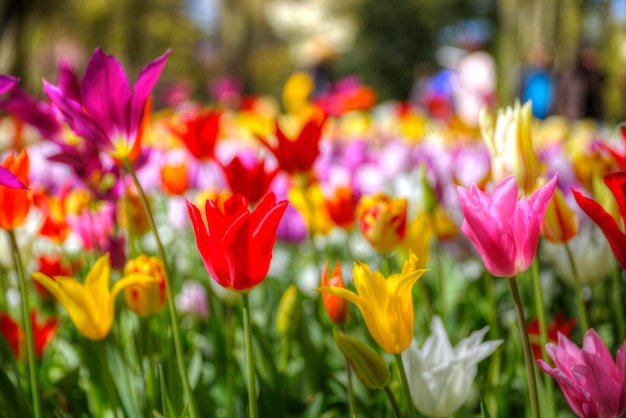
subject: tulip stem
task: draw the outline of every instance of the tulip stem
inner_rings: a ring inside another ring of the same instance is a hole
[[[130,160],[126,157],[123,161],[125,167],[131,176],[135,185],[156,241],[157,249],[163,265],[166,293],[174,343],[175,353],[178,369],[186,397],[189,404],[188,411],[191,418],[198,418],[197,408],[191,387],[188,379],[187,368],[183,355],[183,351],[173,290],[170,275],[170,271],[164,249],[150,207],[149,203]]]
[[[344,353],[345,367],[346,367],[347,379],[348,402],[349,412],[349,417],[351,418],[355,416],[355,411],[354,398],[352,380],[352,374],[350,365],[347,357]],[[345,330],[343,326],[341,328],[341,332],[345,335]],[[395,397],[394,400],[395,402]]]
[[[105,386],[106,393],[109,400],[113,415],[116,418],[118,417],[118,410],[117,395],[112,384],[112,377],[109,370],[106,355],[105,341],[96,341],[95,344],[97,347],[98,354],[100,362],[101,371]]]
[[[548,335],[545,308],[539,273],[539,264],[536,257],[531,265],[531,273],[538,320],[540,333],[540,341],[542,358],[547,359],[548,357],[546,349],[546,345],[548,342]],[[555,416],[555,406],[554,389],[552,385],[552,377],[546,373],[544,377],[545,393],[545,399],[547,404],[542,408],[546,411],[548,416]]]
[[[618,265],[615,271],[615,294],[614,299],[616,314],[618,334],[618,341],[624,341],[626,338],[626,329],[624,321],[624,297],[622,281],[622,268]]]
[[[589,323],[586,306],[583,297],[582,286],[581,282],[572,252],[568,244],[566,242],[564,246],[572,271],[573,275],[578,307],[581,325],[582,334],[584,335],[589,328]]]
[[[387,385],[383,388],[392,406],[392,408],[394,412],[394,416],[397,418],[401,418],[402,416],[396,399],[393,393],[388,385]],[[355,415],[350,415],[350,418],[351,418]]]
[[[225,308],[225,339],[226,349],[225,354],[227,361],[225,365],[225,374],[227,395],[227,412],[229,417],[235,417],[235,405],[234,372],[233,368],[234,360],[232,355],[233,351],[233,310],[231,306],[227,304],[224,304]]]
[[[509,282],[513,298],[518,321],[519,329],[525,361],[530,399],[531,413],[532,418],[540,418],[539,406],[534,364],[530,343],[528,335],[525,317],[520,295],[516,280],[516,276],[509,277]]]
[[[415,418],[415,413],[413,405],[412,400],[410,389],[401,356],[401,354],[394,354],[398,367],[405,396],[407,402],[408,412],[408,418]]]
[[[8,230],[12,251],[13,259],[18,276],[19,287],[21,296],[21,304],[23,320],[23,326],[26,336],[26,343],[28,362],[28,366],[33,406],[34,417],[39,418],[41,415],[41,411],[38,384],[37,380],[33,333],[30,313],[28,292],[24,270],[19,249],[14,230]]]
[[[242,293],[243,312],[245,345],[247,366],[248,388],[249,407],[250,417],[253,418],[258,418],[256,393],[255,368],[252,344],[252,335],[250,311],[249,300],[249,295],[246,293]]]
[[[439,240],[437,236],[435,238],[435,257],[437,272],[439,300],[439,313],[442,321],[445,327],[446,321],[446,314],[445,291],[445,281],[444,276],[442,271],[441,254],[441,245]],[[434,226],[437,222],[432,222]],[[437,233],[435,229],[435,234]]]

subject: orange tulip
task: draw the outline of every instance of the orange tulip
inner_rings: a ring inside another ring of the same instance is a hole
[[[162,166],[160,174],[161,174],[161,182],[164,190],[171,195],[183,195],[189,188],[189,184],[188,175],[189,169],[185,161],[178,164],[167,163]]]
[[[341,325],[348,321],[349,317],[349,310],[348,301],[342,297],[327,293],[322,293],[322,300],[325,308],[329,316],[334,323]],[[342,276],[340,262],[337,261],[334,269],[329,278],[328,275],[328,262],[325,263],[321,279],[321,287],[332,287],[345,288]]]
[[[32,197],[30,190],[26,189],[15,189],[4,186],[0,186],[0,223],[0,228],[11,230],[23,224],[31,205]],[[27,188],[29,184],[28,174],[29,176],[29,159],[27,151],[23,150],[16,158],[12,152],[3,162],[1,166],[14,174]]]
[[[349,186],[339,186],[333,189],[332,196],[326,200],[326,206],[330,217],[336,225],[344,229],[349,230],[354,225],[356,218],[357,198]]]
[[[407,217],[407,200],[404,198],[393,198],[382,193],[372,196],[365,196],[361,197],[357,209],[357,215],[361,232],[371,245],[375,249],[380,252],[388,252],[397,247],[404,238],[406,233]]]
[[[124,274],[140,273],[154,278],[155,282],[133,284],[124,289],[124,295],[127,306],[141,317],[145,317],[151,314],[158,313],[164,305],[166,298],[166,285],[164,275],[163,267],[159,259],[142,254],[139,257],[129,260],[124,269]]]

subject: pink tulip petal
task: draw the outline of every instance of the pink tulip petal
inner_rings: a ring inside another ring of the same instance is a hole
[[[81,83],[81,95],[82,103],[90,117],[96,121],[109,138],[119,135],[128,137],[127,114],[131,94],[129,83],[121,65],[114,56],[105,54],[101,48],[97,48],[89,61]]]
[[[143,115],[144,105],[159,77],[165,65],[171,50],[167,50],[166,52],[149,63],[142,69],[133,87],[132,100],[131,98],[130,109],[127,109],[130,113],[128,130],[130,135],[134,135],[137,131]]]

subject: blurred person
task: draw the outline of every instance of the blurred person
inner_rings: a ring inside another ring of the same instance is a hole
[[[494,59],[488,52],[482,49],[482,44],[478,42],[466,42],[465,49],[469,52],[459,60],[457,71],[457,78],[458,82],[454,91],[454,100],[456,112],[462,121],[470,128],[478,128],[479,114],[483,107],[493,110],[496,104],[496,68]]]
[[[574,67],[563,72],[559,77],[555,100],[555,113],[565,116],[571,120],[586,118],[602,120],[604,116],[604,107],[602,95],[602,89],[605,79],[605,74],[599,53],[594,46],[583,46],[578,51]]]
[[[552,73],[550,70],[550,63],[551,59],[549,51],[543,45],[537,45],[530,50],[528,56],[528,63],[521,71],[520,84],[518,93],[522,103],[526,103],[528,100],[532,100],[532,113],[535,118],[544,119],[551,113],[553,105],[555,89],[555,81]]]

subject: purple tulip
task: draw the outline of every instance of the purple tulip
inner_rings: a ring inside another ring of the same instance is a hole
[[[621,416],[626,410],[626,341],[617,352],[616,362],[595,330],[590,328],[584,336],[582,350],[562,334],[558,333],[558,344],[549,343],[545,346],[549,356],[555,364],[555,368],[550,367],[544,360],[538,360],[539,366],[556,380],[561,388],[572,410],[580,418],[613,418]]]
[[[89,61],[80,85],[80,100],[77,96],[76,88],[69,88],[74,84],[62,82],[57,87],[44,80],[44,92],[59,110],[65,120],[76,134],[86,139],[102,150],[121,158],[127,157],[132,160],[136,156],[140,142],[140,128],[150,93],[160,75],[169,54],[169,50],[145,66],[140,73],[132,89],[121,65],[114,56],[106,54],[98,47]]]
[[[18,78],[6,75],[4,75],[0,74],[0,95],[3,94],[13,87],[19,80]]]

